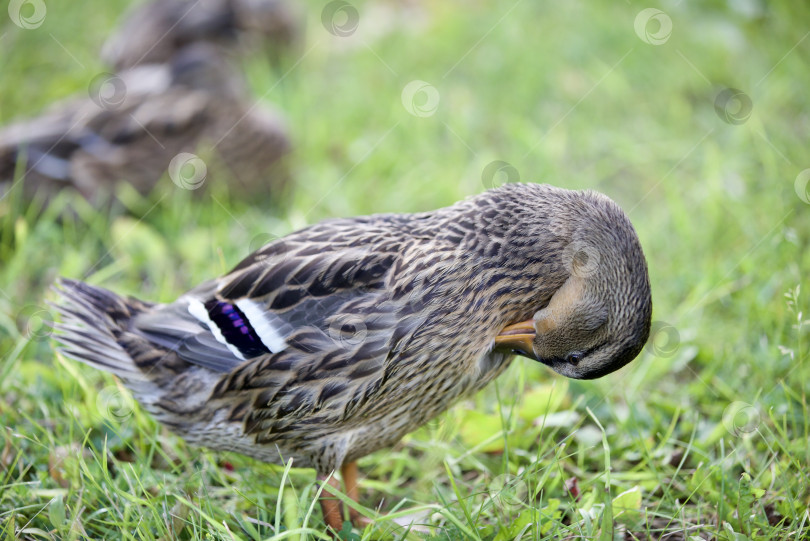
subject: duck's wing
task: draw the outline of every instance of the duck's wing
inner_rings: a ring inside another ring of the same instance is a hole
[[[407,303],[409,288],[392,283],[402,257],[400,241],[385,237],[391,232],[347,220],[312,227],[271,243],[251,255],[226,276],[189,292],[171,305],[141,315],[133,321],[135,329],[146,338],[176,352],[184,361],[224,374],[211,395],[215,399],[228,395],[250,401],[253,420],[301,415],[336,399],[347,407],[353,398],[378,388],[403,336],[418,327],[413,316],[419,313]]]

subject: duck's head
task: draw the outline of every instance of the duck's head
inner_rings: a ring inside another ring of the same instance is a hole
[[[638,355],[649,337],[652,307],[650,286],[646,262],[636,233],[623,211],[607,197],[593,192],[566,192],[573,195],[561,199],[551,219],[562,239],[561,248],[549,251],[553,267],[559,270],[561,285],[529,320],[514,323],[505,327],[495,339],[495,349],[511,351],[546,364],[561,375],[578,379],[595,379],[619,369]]]

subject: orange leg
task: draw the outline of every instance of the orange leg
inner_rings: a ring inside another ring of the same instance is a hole
[[[343,527],[342,507],[339,501],[328,487],[325,485],[320,497],[320,501],[325,522],[328,527],[332,529],[335,533],[341,531]],[[339,490],[339,485],[334,476],[328,476],[318,475],[318,481],[327,481],[327,485]],[[325,480],[329,477],[328,481]]]
[[[359,502],[359,494],[357,478],[358,476],[358,470],[356,462],[342,464],[341,472],[347,496],[355,502]],[[349,509],[350,518],[355,527],[362,528],[371,523],[369,519],[363,516],[354,509]]]

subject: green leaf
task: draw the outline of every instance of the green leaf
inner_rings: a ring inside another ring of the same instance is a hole
[[[613,500],[613,516],[615,520],[620,520],[624,522],[637,520],[640,516],[642,505],[642,491],[639,485],[617,495]]]
[[[493,541],[509,541],[517,539],[529,539],[528,533],[531,528],[535,513],[523,512],[513,521],[500,529]]]
[[[725,535],[724,538],[728,541],[749,541],[749,538],[745,535],[741,533],[736,533],[733,528],[731,524],[727,522],[723,522],[723,527],[725,531]]]
[[[554,498],[550,498],[547,505],[541,510],[540,525],[540,533],[544,535],[549,533],[552,529],[562,521],[563,516],[563,512],[560,508],[561,500]]]
[[[567,393],[569,385],[566,380],[555,380],[553,384],[547,385],[540,385],[531,389],[524,394],[521,406],[518,413],[521,419],[531,421],[541,416],[558,411],[567,401]]]
[[[52,525],[58,530],[66,523],[66,514],[64,501],[61,494],[54,497],[49,504],[48,509],[48,516]]]
[[[754,504],[756,498],[753,491],[751,476],[747,473],[743,472],[740,479],[739,486],[739,495],[737,508],[740,530],[745,534],[750,536],[752,532],[752,519]]]
[[[502,430],[502,424],[500,416],[494,413],[490,414],[484,413],[474,410],[470,410],[465,413],[459,433],[462,440],[468,447],[474,447],[484,452],[491,452],[502,451],[504,447],[504,439],[502,436],[498,437]]]

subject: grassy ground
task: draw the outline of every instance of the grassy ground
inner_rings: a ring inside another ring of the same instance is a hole
[[[367,511],[422,511],[428,532],[407,535],[440,539],[793,539],[810,534],[810,445],[807,271],[810,266],[810,194],[807,190],[810,61],[809,6],[790,2],[669,2],[654,6],[665,13],[641,12],[650,5],[636,2],[356,2],[358,27],[349,37],[330,34],[321,20],[325,1],[310,4],[305,42],[271,71],[262,56],[246,61],[255,93],[286,112],[297,147],[293,159],[295,191],[280,209],[255,208],[220,191],[198,199],[168,183],[147,202],[128,197],[132,213],[104,217],[65,196],[40,218],[0,201],[0,405],[0,530],[5,538],[250,539],[323,537],[313,474],[191,448],[159,426],[133,403],[114,378],[54,355],[47,334],[49,285],[60,273],[151,300],[168,301],[195,284],[227,270],[262,241],[327,217],[434,209],[508,179],[603,190],[629,211],[647,253],[653,285],[655,332],[640,358],[617,373],[593,382],[568,382],[522,359],[491,387],[408,437],[397,447],[362,459],[361,503]],[[123,1],[49,2],[42,26],[24,31],[0,13],[0,122],[33,115],[58,97],[86,92],[89,81],[103,69],[96,51],[122,9]],[[407,534],[393,522],[394,513],[364,531],[343,532],[353,539],[399,538]],[[58,223],[54,218],[65,205],[75,206],[77,219]],[[512,165],[493,177],[487,166],[498,159]],[[350,30],[353,12],[338,13],[337,25]]]

